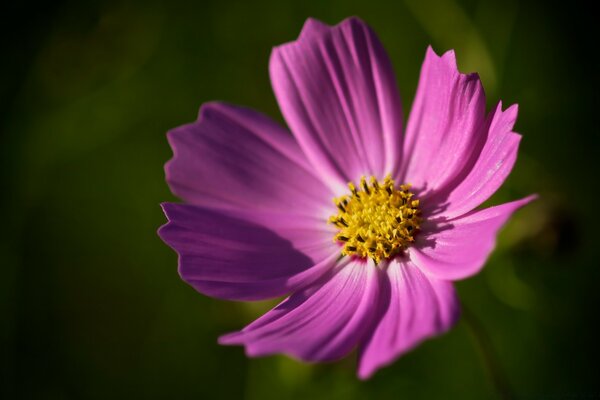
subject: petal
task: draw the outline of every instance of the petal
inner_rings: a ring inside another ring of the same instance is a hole
[[[318,20],[309,17],[306,21],[299,36],[298,40],[308,39],[314,36],[317,37],[326,34],[330,30],[329,26]]]
[[[474,209],[490,197],[503,183],[513,168],[516,159],[521,136],[511,131],[517,118],[518,107],[514,105],[503,111],[501,102],[488,117],[488,131],[487,140],[475,164],[461,182],[447,193],[439,192],[432,198],[423,201],[423,212],[435,214],[437,209],[439,214],[447,218],[451,218],[462,215]]]
[[[534,200],[537,196],[530,196],[523,199],[478,211],[474,211],[460,217],[446,221],[427,221],[423,223],[421,231],[414,246],[408,250],[412,261],[422,270],[429,275],[441,279],[454,280],[466,278],[479,272],[495,245],[496,237],[499,230],[513,213],[519,208]]]
[[[335,264],[337,252],[330,235],[326,235],[308,227],[293,223],[286,229],[280,226],[280,232],[284,231],[290,239],[284,238],[273,231],[255,223],[226,212],[206,209],[191,205],[165,203],[162,208],[170,221],[159,230],[160,237],[179,254],[179,273],[183,279],[201,293],[218,298],[237,300],[253,300],[277,297],[288,293],[299,286],[312,282]],[[275,214],[271,219],[278,219]]]
[[[346,265],[340,265],[328,275],[315,284],[299,292],[295,293],[270,311],[241,331],[223,336],[218,340],[222,344],[236,344],[245,345],[248,356],[259,356],[277,353],[284,353],[306,361],[329,361],[341,358],[350,352],[361,339],[373,320],[373,315],[377,305],[378,297],[379,279],[377,267],[371,262],[348,261],[346,257]]]
[[[273,88],[282,112],[288,124],[308,158],[328,183],[338,185],[370,174],[381,177],[395,168],[400,159],[402,126],[401,104],[391,63],[376,35],[365,23],[356,18],[350,18],[333,27],[325,29],[323,24],[309,19],[298,40],[275,48],[272,53],[270,63],[270,72]]]
[[[387,268],[381,291],[381,301],[376,324],[372,332],[367,337],[359,352],[359,361],[358,374],[361,379],[369,378],[377,369],[392,362],[404,353],[412,349],[425,339],[445,332],[456,322],[459,316],[459,303],[451,282],[428,277],[409,261],[397,258],[391,262]]]
[[[252,110],[221,103],[209,103],[202,106],[198,121],[176,128],[167,134],[175,156],[165,165],[167,180],[173,193],[190,203],[217,209],[284,211],[289,214],[314,215],[322,209],[323,205],[331,202],[332,194],[315,175],[293,138],[281,127],[266,117]]]
[[[399,180],[413,185],[415,189],[423,193],[442,190],[445,186],[453,183],[465,168],[472,166],[486,139],[484,129],[485,115],[485,97],[481,83],[477,74],[462,74],[458,71],[454,51],[449,51],[439,58],[429,46],[422,68],[418,88],[408,121],[404,146],[406,164]]]

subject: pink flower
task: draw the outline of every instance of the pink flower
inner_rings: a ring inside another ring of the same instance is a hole
[[[474,210],[500,187],[516,161],[520,136],[512,131],[517,114],[516,104],[503,111],[500,104],[486,115],[484,93],[478,75],[459,73],[453,51],[437,56],[431,48],[427,50],[414,103],[404,131],[399,94],[390,61],[374,32],[358,18],[349,18],[333,28],[309,18],[297,40],[274,48],[269,67],[275,95],[292,134],[265,116],[251,110],[222,103],[203,104],[198,121],[169,131],[168,138],[175,154],[165,167],[170,189],[188,204],[167,203],[162,206],[169,221],[158,233],[179,255],[179,272],[183,280],[205,295],[229,300],[257,300],[289,295],[283,302],[244,329],[221,337],[219,343],[244,345],[249,356],[283,353],[311,362],[336,360],[359,348],[358,376],[366,378],[427,338],[447,331],[458,320],[459,306],[452,282],[478,273],[494,246],[497,233],[514,211],[531,201],[534,196],[490,208]]]

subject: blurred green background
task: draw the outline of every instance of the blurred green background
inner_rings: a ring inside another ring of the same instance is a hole
[[[545,2],[408,0],[403,2],[319,0],[291,1],[147,1],[136,3],[109,1],[2,4],[0,97],[2,205],[0,303],[1,398],[242,398],[246,399],[495,398],[501,389],[520,398],[600,398],[598,376],[598,217],[596,196],[598,180],[598,67],[592,56],[597,47],[597,19],[574,1],[553,7]],[[470,313],[449,334],[427,342],[366,382],[356,379],[354,356],[334,364],[308,366],[280,356],[247,360],[241,348],[217,346],[217,335],[242,327],[268,307],[267,303],[239,304],[205,298],[180,281],[176,271],[176,256],[155,234],[164,219],[158,202],[175,200],[164,181],[163,164],[172,155],[164,134],[172,127],[194,120],[201,102],[218,99],[253,107],[282,120],[269,84],[267,68],[271,47],[295,38],[309,15],[333,24],[350,15],[358,15],[374,27],[392,58],[407,113],[412,100],[426,47],[430,43],[439,53],[454,47],[462,71],[480,71],[491,108],[498,100],[521,104],[517,130],[524,135],[519,159],[511,177],[491,202],[497,203],[535,192],[543,197],[518,213],[500,235],[498,248],[481,274],[458,284],[459,295]]]

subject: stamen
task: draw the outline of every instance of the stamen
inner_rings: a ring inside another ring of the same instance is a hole
[[[406,249],[408,245],[414,242],[414,235],[418,232],[421,221],[419,206],[419,200],[413,198],[414,194],[409,191],[410,185],[402,184],[396,190],[394,181],[389,174],[382,182],[378,182],[376,178],[372,176],[369,180],[362,176],[358,188],[351,182],[347,184],[351,194],[333,200],[339,211],[338,214],[330,217],[329,222],[337,226],[339,230],[333,240],[342,244],[342,255],[353,255],[364,258],[368,257],[373,259],[375,263],[393,256]]]

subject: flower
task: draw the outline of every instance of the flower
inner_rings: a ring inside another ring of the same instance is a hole
[[[486,115],[484,90],[477,74],[460,74],[452,50],[439,57],[431,48],[427,50],[414,103],[405,130],[398,90],[390,61],[374,32],[363,21],[352,17],[332,27],[309,18],[297,40],[274,48],[270,60],[270,77],[279,106],[292,134],[265,116],[246,108],[220,103],[203,104],[197,121],[174,129],[167,134],[175,156],[165,165],[167,184],[186,204],[162,204],[169,222],[159,230],[160,237],[179,254],[179,272],[183,280],[205,295],[227,300],[258,300],[290,295],[277,306],[240,331],[219,337],[220,344],[243,344],[249,357],[283,353],[310,362],[337,360],[358,347],[358,376],[365,379],[427,338],[447,331],[459,317],[459,305],[452,282],[478,273],[494,246],[497,233],[514,211],[532,200],[533,196],[486,209],[475,210],[499,188],[511,170],[516,159],[520,136],[512,131],[518,113],[516,104],[503,111],[501,103]]]

